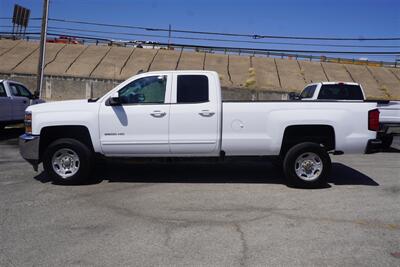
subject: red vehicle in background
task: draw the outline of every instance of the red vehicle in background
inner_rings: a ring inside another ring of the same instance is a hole
[[[76,39],[77,38],[66,36],[60,36],[60,37],[52,39],[48,39],[47,42],[50,43],[55,43],[72,44],[83,44],[83,42]]]

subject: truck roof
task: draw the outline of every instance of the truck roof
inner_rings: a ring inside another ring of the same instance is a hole
[[[320,84],[327,85],[338,84],[353,85],[360,85],[359,83],[351,82],[334,81],[325,82],[320,81],[322,82],[311,83],[306,86],[311,85],[315,85]]]
[[[139,74],[145,74],[143,73],[150,74],[155,74],[172,73],[184,73],[191,72],[204,73],[214,74],[218,72],[207,70],[166,70],[164,71],[153,71],[138,73]]]
[[[5,79],[0,79],[0,84],[2,82],[6,82],[18,84],[25,85],[22,83],[17,81]]]

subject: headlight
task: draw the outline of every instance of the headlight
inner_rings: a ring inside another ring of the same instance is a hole
[[[25,133],[27,134],[31,134],[32,132],[32,113],[27,111],[25,113],[24,123],[25,127]]]

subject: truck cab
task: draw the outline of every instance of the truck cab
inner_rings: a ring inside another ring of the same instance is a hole
[[[215,156],[219,154],[218,150],[221,118],[221,100],[218,76],[214,72],[183,71],[179,72],[162,72],[144,73],[122,83],[116,91],[98,100],[102,102],[99,112],[100,121],[99,125],[100,143],[103,153],[109,156],[134,156],[138,155],[159,156],[175,154],[182,155],[202,155]]]
[[[308,84],[303,90],[300,95],[300,99],[305,101],[310,100],[340,100],[347,101],[345,100],[354,101],[362,101],[365,99],[365,95],[361,85],[356,83],[346,82],[322,82],[316,83]]]

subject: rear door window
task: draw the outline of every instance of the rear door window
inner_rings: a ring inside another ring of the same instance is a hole
[[[31,98],[31,94],[32,95],[29,90],[25,87],[19,84],[17,84],[17,88],[20,96]]]
[[[19,91],[18,93],[17,85],[15,84],[9,83],[9,87],[11,91],[11,94],[14,96],[19,96]]]
[[[201,103],[209,101],[209,84],[208,77],[204,75],[179,75],[177,81],[177,103]]]
[[[339,84],[326,84],[321,87],[318,99],[329,100],[363,100],[363,96],[362,91],[359,85]]]
[[[27,89],[23,86],[19,84],[11,83],[9,83],[9,86],[11,90],[11,94],[14,96],[24,97],[31,98],[32,95],[28,89]]]

